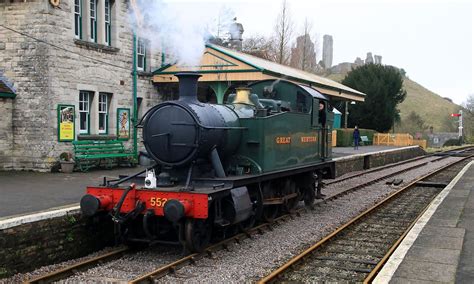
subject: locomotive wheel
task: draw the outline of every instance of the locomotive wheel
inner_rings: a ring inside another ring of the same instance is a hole
[[[254,214],[247,219],[240,223],[239,224],[239,228],[242,232],[243,231],[247,230],[253,227],[256,223],[256,222],[262,218],[263,208],[262,202],[263,198],[260,190],[258,186],[254,186],[256,187],[249,188],[249,193],[251,201],[253,205],[253,210]]]
[[[279,210],[280,205],[263,205],[262,219],[267,222],[271,222],[272,221],[278,216]],[[276,190],[273,185],[272,182],[265,182],[262,189],[263,200],[272,198],[276,196],[275,192]]]
[[[265,205],[263,211],[263,220],[267,222],[272,222],[278,215],[279,210],[279,206],[277,205]]]
[[[303,198],[305,205],[312,208],[315,200],[316,194],[315,190],[315,186],[314,185],[310,187],[305,189],[304,194],[304,198]]]
[[[212,223],[207,219],[204,220],[200,219],[187,219],[185,225],[185,241],[187,249],[192,252],[202,252],[208,245],[210,241],[212,233]]]
[[[288,199],[285,205],[285,209],[287,212],[291,212],[298,204],[300,200],[300,197],[299,188],[297,188],[296,183],[295,181],[291,179],[287,179],[285,182],[285,195],[287,195],[297,193],[297,196],[294,197],[290,199]]]

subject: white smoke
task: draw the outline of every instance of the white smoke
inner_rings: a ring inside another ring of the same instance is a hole
[[[184,66],[192,68],[196,68],[199,64],[205,48],[206,41],[213,37],[213,29],[215,26],[215,18],[211,18],[193,10],[193,6],[181,5],[176,5],[172,3],[167,3],[161,0],[131,0],[137,3],[139,13],[135,12],[132,5],[129,12],[129,16],[131,24],[136,30],[137,35],[150,41],[152,51],[164,52],[167,63],[175,63],[179,66]],[[232,20],[231,16],[226,13],[224,17],[220,19],[221,14],[216,6],[216,12],[214,13],[221,23],[220,29],[224,29],[228,30],[228,25]]]

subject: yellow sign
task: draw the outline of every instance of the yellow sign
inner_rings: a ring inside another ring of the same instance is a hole
[[[60,135],[59,139],[62,140],[73,140],[74,138],[74,124],[71,122],[67,121],[65,122],[61,122],[60,125]]]
[[[74,109],[74,105],[58,105],[57,109],[58,111],[58,139],[60,142],[69,141],[74,141],[75,132],[74,117],[75,113]]]

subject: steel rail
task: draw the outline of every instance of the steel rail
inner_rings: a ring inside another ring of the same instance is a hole
[[[178,269],[188,264],[193,263],[197,260],[209,255],[221,248],[227,249],[229,244],[233,242],[238,243],[242,240],[247,238],[251,238],[254,233],[262,234],[264,229],[272,230],[272,225],[277,224],[281,221],[289,218],[293,219],[295,215],[299,217],[302,212],[307,211],[306,206],[295,210],[287,214],[277,217],[271,222],[261,224],[244,232],[222,241],[209,247],[202,253],[194,253],[174,262],[159,268],[156,270],[131,281],[128,283],[145,283],[150,282],[169,273],[173,273]],[[105,261],[109,261],[120,257],[131,249],[124,247],[93,258],[52,272],[46,275],[40,276],[26,281],[23,283],[51,283],[68,277],[79,271],[87,269]],[[319,203],[334,199],[348,193],[409,170],[426,165],[428,162],[410,167],[398,172],[387,175],[350,188],[346,190],[319,201]],[[366,172],[359,173],[348,178],[353,178],[365,174]],[[413,161],[419,160],[415,158],[410,160]],[[395,165],[390,163],[391,166]],[[395,163],[396,165],[401,163]],[[467,157],[462,160],[469,158]]]
[[[393,253],[398,247],[403,240],[413,227],[423,215],[429,207],[430,206],[432,202],[430,202],[422,211],[418,216],[410,225],[395,243],[390,248],[384,256],[375,267],[364,280],[364,284],[369,283],[372,281],[388,260]],[[474,155],[470,155],[470,156],[463,158],[459,161],[457,161],[448,166],[448,167],[466,160],[471,158],[474,157]],[[447,167],[444,167],[440,170],[443,170],[447,168]],[[429,177],[432,176],[431,174]]]
[[[424,159],[428,158],[433,156],[435,154],[431,154],[427,155],[421,156],[416,157],[406,160],[388,164],[378,167],[365,170],[363,170],[363,172],[350,175],[347,176],[342,178],[332,180],[324,183],[325,185],[329,185],[337,183],[348,180],[349,179],[355,178],[361,176],[359,175],[367,174],[380,171],[390,167],[397,166]]]
[[[456,164],[473,157],[473,155],[471,155],[449,164],[442,167],[411,182],[402,188],[394,192],[384,199],[352,219],[348,222],[337,229],[298,255],[292,258],[287,262],[275,270],[265,277],[258,281],[258,283],[267,283],[276,279],[279,275],[283,274],[286,270],[294,265],[304,258],[310,255],[314,251],[332,240],[336,236],[349,227],[361,219],[369,215],[375,210],[387,202],[393,199],[406,190],[416,185],[417,182],[430,177]],[[381,261],[385,261],[381,265],[377,264],[376,268],[380,269],[391,254],[399,244],[401,240],[397,240],[393,248],[389,249],[390,254],[386,254]],[[373,275],[377,275],[375,271]],[[426,208],[422,211],[426,210]]]
[[[241,239],[250,238],[253,233],[263,233],[264,228],[269,228],[273,223],[277,223],[287,218],[294,218],[294,215],[298,215],[302,212],[306,210],[306,208],[300,208],[290,213],[277,217],[270,223],[264,223],[252,228],[245,232],[222,241],[207,248],[204,253],[199,254],[197,253],[189,255],[181,259],[167,265],[161,267],[156,270],[131,281],[128,283],[143,283],[152,282],[154,279],[165,276],[166,274],[171,273],[184,266],[195,261],[216,250],[220,247],[225,247],[232,242],[240,242]],[[46,275],[35,278],[24,283],[49,283],[67,278],[79,270],[84,270],[95,265],[100,262],[120,257],[120,253],[125,253],[124,249],[120,249],[94,258],[53,272]],[[401,172],[397,172],[389,175],[354,186],[318,202],[322,202],[338,198],[343,195],[369,185],[373,183],[390,177]],[[410,170],[414,167],[421,167],[427,163],[423,163],[403,170],[404,171]]]
[[[128,282],[129,284],[142,283],[154,283],[155,280],[175,272],[179,269],[189,264],[193,264],[197,261],[207,256],[212,256],[213,253],[221,249],[229,249],[229,245],[233,243],[239,243],[243,240],[249,238],[256,234],[262,234],[264,229],[272,230],[272,225],[278,223],[282,220],[288,218],[293,218],[293,215],[299,215],[298,211],[280,216],[271,223],[264,223],[250,229],[245,232],[236,235],[210,246],[200,253],[194,253],[166,265],[162,266],[155,270],[149,273],[136,278]],[[300,211],[306,209],[302,208]]]
[[[63,268],[52,272],[48,274],[31,279],[28,280],[24,283],[29,283],[33,284],[40,283],[50,283],[64,279],[72,275],[78,271],[82,271],[92,267],[104,261],[109,261],[120,257],[130,250],[128,247],[122,247],[115,250],[111,251],[90,259]]]
[[[270,223],[264,223],[245,232],[229,238],[209,247],[202,253],[195,253],[161,267],[145,275],[143,275],[135,279],[128,282],[129,284],[142,283],[153,283],[153,281],[174,272],[183,267],[205,257],[206,255],[210,255],[215,251],[222,247],[226,249],[228,245],[234,241],[238,243],[245,238],[251,238],[252,234],[257,233],[263,233],[263,228],[268,228],[270,231],[272,225],[277,223],[286,218],[294,218],[294,215],[298,215],[307,210],[305,206],[292,212],[278,217]],[[397,172],[354,186],[318,202],[315,204],[335,199],[341,196],[348,193],[375,183],[415,168],[421,167],[427,164],[427,162],[412,166]],[[363,175],[364,173],[359,174]]]
[[[406,164],[431,157],[435,156],[441,153],[447,153],[451,152],[462,153],[472,150],[474,147],[470,145],[464,146],[458,148],[445,151],[439,151],[425,155],[416,157],[410,159],[397,162],[366,170],[361,173],[354,174],[338,179],[331,181],[326,182],[325,185],[335,184],[346,180],[358,177],[365,174],[376,172],[392,167]],[[429,162],[433,162],[444,159],[451,156],[448,155],[444,156],[439,156],[439,158]]]

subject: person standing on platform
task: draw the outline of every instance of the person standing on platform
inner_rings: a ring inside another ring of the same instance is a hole
[[[354,150],[358,150],[360,135],[359,131],[358,126],[355,126],[355,128],[353,132],[354,146]]]

